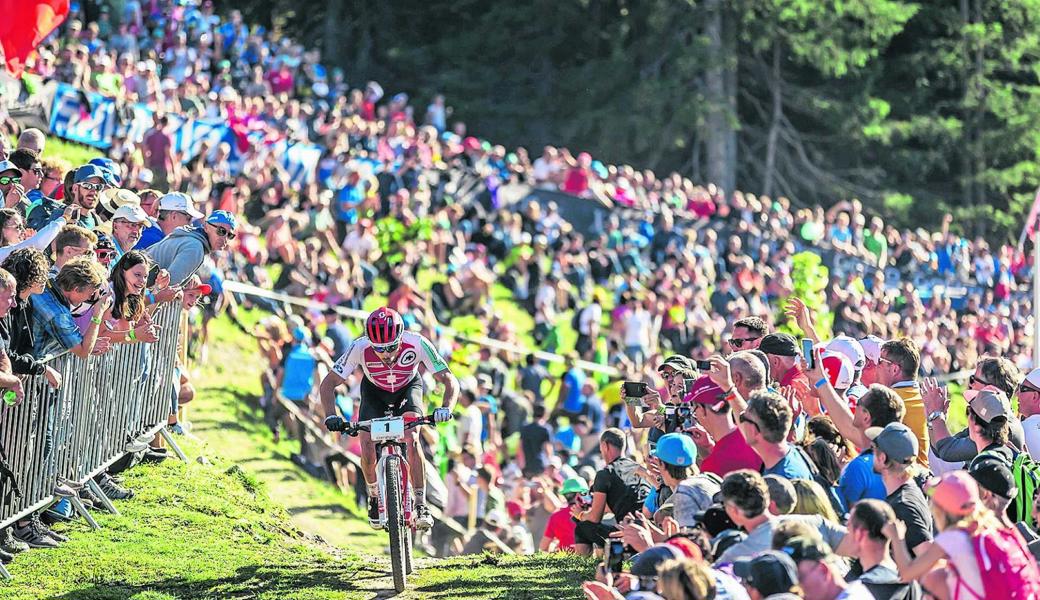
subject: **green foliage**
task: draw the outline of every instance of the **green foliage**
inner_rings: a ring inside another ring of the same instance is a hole
[[[344,67],[352,85],[377,78],[389,91],[408,91],[419,110],[434,93],[442,92],[472,133],[509,146],[525,145],[534,155],[547,142],[590,152],[605,162],[655,169],[661,177],[674,170],[703,184],[707,178],[709,149],[725,143],[725,162],[740,190],[789,196],[801,205],[857,197],[898,226],[936,224],[944,213],[965,210],[974,217],[967,232],[1008,238],[1028,207],[1040,172],[1040,41],[1037,0],[918,0],[566,0],[556,1],[446,0],[433,6],[421,0],[387,0],[375,4],[352,0],[310,3],[304,11],[294,0],[240,0],[247,17],[321,45],[327,60]],[[723,73],[723,91],[706,85],[711,73]],[[712,134],[720,125],[735,131],[735,139]]]
[[[828,311],[824,291],[829,279],[829,269],[823,265],[819,255],[808,251],[804,251],[793,255],[791,276],[793,290],[791,296],[801,299],[815,317],[816,328],[819,335],[829,340],[834,315]],[[781,324],[778,329],[794,335],[800,338],[804,333],[793,322],[788,320],[781,315],[777,315],[776,322]]]

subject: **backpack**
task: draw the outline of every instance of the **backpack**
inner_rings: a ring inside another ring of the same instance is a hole
[[[958,574],[952,597],[957,600],[962,586],[979,598],[991,598],[1003,600],[1034,600],[1040,596],[1040,570],[1026,547],[1024,540],[1015,528],[982,531],[971,536],[971,543],[978,566],[983,590],[979,591],[971,589]],[[951,561],[949,565],[956,574],[956,569]]]
[[[972,463],[978,460],[994,459],[1002,461],[1011,471],[1018,491],[1017,496],[1013,499],[1008,511],[1008,517],[1014,522],[1021,522],[1031,527],[1035,526],[1032,509],[1034,500],[1040,487],[1040,464],[1033,460],[1027,452],[1020,452],[1009,460],[1008,456],[1001,452],[984,451],[973,459]]]
[[[580,331],[579,329],[581,316],[585,309],[586,308],[579,308],[575,307],[571,320],[571,327],[575,333],[580,335]]]
[[[838,495],[836,487],[822,475],[818,467],[802,446],[797,444],[793,446],[806,464],[815,482],[820,485],[827,495],[828,499],[839,518],[843,518],[847,511]]]

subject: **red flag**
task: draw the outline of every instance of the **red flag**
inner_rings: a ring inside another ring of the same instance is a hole
[[[1037,218],[1040,213],[1040,189],[1039,187],[1035,198],[1025,222],[1023,229],[1018,242],[1017,249],[1022,252],[1027,235],[1032,240],[1036,231],[1036,222]]]
[[[4,15],[0,22],[0,51],[5,61],[7,70],[15,76],[20,76],[25,67],[26,60],[42,41],[64,21],[70,9],[70,0],[0,0],[0,15]]]

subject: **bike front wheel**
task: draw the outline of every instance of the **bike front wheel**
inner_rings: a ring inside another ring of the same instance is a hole
[[[395,590],[399,593],[404,591],[407,571],[405,545],[408,541],[406,533],[407,528],[404,522],[401,480],[402,467],[400,458],[396,456],[387,456],[384,465],[384,479],[386,492],[387,528],[390,539],[391,563]]]

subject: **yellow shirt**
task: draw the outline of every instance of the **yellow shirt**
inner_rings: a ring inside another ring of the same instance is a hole
[[[916,383],[901,382],[893,385],[893,390],[903,399],[906,411],[902,422],[917,436],[919,446],[918,463],[928,468],[928,456],[929,442],[927,424],[927,417],[923,400],[919,387]]]

